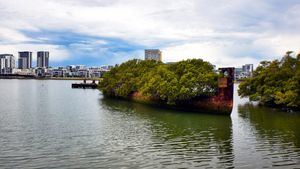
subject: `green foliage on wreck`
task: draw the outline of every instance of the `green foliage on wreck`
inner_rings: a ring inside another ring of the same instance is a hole
[[[300,54],[298,54],[296,58],[289,55],[293,52],[288,52],[281,60],[267,61],[262,61],[253,74],[253,78],[249,78],[242,82],[239,87],[238,93],[243,97],[249,96],[250,100],[255,101],[259,101],[261,104],[269,106],[276,106],[285,108],[296,109],[300,109]]]
[[[99,85],[99,89],[107,96],[123,98],[127,99],[137,93],[144,98],[148,98],[150,100],[154,100],[166,103],[168,105],[175,105],[179,102],[185,102],[195,98],[212,96],[216,94],[218,90],[218,79],[219,75],[214,71],[213,65],[200,59],[196,59],[186,60],[170,64],[166,64],[152,60],[138,60],[134,59],[126,62],[113,68],[111,71],[104,74],[103,80]]]

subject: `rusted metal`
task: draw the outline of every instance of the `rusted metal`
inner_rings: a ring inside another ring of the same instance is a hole
[[[219,70],[221,75],[225,76],[224,77],[220,79],[226,78],[227,84],[227,86],[225,87],[219,87],[219,89],[218,94],[221,100],[229,100],[233,101],[233,97],[234,83],[234,67],[230,67],[226,68],[220,68]]]
[[[226,88],[227,86],[227,78],[219,78],[218,81],[218,87],[221,88]]]
[[[218,80],[218,94],[209,98],[205,100],[199,100],[197,104],[199,108],[203,108],[215,111],[216,113],[229,114],[231,113],[233,105],[233,101],[234,83],[234,69],[233,67],[229,67],[227,68],[220,68],[219,71],[222,77]]]

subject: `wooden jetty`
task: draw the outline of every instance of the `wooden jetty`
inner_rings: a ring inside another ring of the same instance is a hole
[[[96,89],[98,85],[98,83],[96,83],[96,80],[93,80],[92,83],[87,83],[87,80],[84,80],[83,83],[74,83],[72,84],[72,88],[76,88],[91,89]]]

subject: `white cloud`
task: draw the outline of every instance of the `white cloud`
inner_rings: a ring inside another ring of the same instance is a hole
[[[0,27],[0,43],[2,40],[2,43],[10,43],[21,42],[25,42],[29,40],[32,40],[30,39],[29,38],[25,36],[21,33],[16,30],[3,27]]]
[[[277,57],[282,56],[288,51],[293,51],[297,53],[300,53],[300,34],[294,34],[296,35],[288,34],[283,34],[279,35],[271,35],[270,37],[262,38],[258,39],[254,41],[254,44],[256,48],[263,48],[261,49],[265,50],[265,57],[268,58],[273,59]],[[268,55],[269,52],[269,57]]]
[[[288,2],[252,0],[213,1],[199,0],[188,0],[184,1],[176,0],[92,0],[83,1],[79,0],[28,0],[24,1],[16,0],[0,0],[0,38],[14,48],[20,51],[22,44],[26,45],[26,41],[43,41],[43,39],[31,39],[23,34],[20,30],[35,31],[49,30],[62,31],[68,31],[91,36],[118,38],[131,43],[148,47],[163,48],[165,61],[173,61],[190,57],[197,58],[202,58],[220,66],[235,66],[245,63],[257,63],[262,59],[269,59],[283,55],[286,50],[300,51],[299,41],[300,37],[300,24],[299,1],[292,0]],[[96,53],[92,50],[105,50],[107,48],[95,49],[99,45],[87,44],[79,42],[70,46],[74,50],[77,46],[79,50],[83,49],[87,52]],[[57,45],[48,45],[48,50],[59,51],[61,56],[66,53],[65,57],[55,57],[57,61],[69,58],[66,51]],[[27,46],[35,49],[44,45]],[[125,58],[136,53],[127,53]],[[99,41],[100,45],[107,42]]]
[[[18,57],[18,51],[29,51],[33,52],[33,59],[35,62],[37,55],[36,57],[36,52],[39,51],[50,51],[50,60],[54,62],[59,62],[69,58],[70,56],[68,51],[62,46],[57,45],[41,44],[15,44],[13,45],[0,45],[0,51],[3,53],[8,53],[13,54],[17,59]]]
[[[238,56],[233,54],[229,55],[227,51],[229,47],[225,44],[203,43],[194,43],[190,44],[187,44],[169,47],[164,49],[163,50],[164,61],[169,61],[173,62],[182,60],[186,59],[199,58],[209,62],[218,66],[218,67],[231,66],[240,66],[243,64],[252,63],[257,64],[258,60],[254,58],[244,55],[240,55]]]

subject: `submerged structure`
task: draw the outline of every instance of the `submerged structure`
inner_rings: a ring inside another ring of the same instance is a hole
[[[210,97],[205,100],[199,100],[196,104],[197,107],[201,109],[202,107],[214,112],[219,113],[231,114],[233,106],[233,102],[234,82],[234,68],[230,67],[231,68],[221,68],[219,69],[220,73],[224,75],[223,77],[218,79],[218,92],[216,96],[214,96]]]
[[[104,96],[120,99],[124,99],[156,106],[186,111],[192,111],[219,114],[231,114],[233,103],[234,68],[230,67],[226,68],[220,68],[218,72],[215,71],[213,65],[201,59],[189,59],[170,64],[165,64],[161,62],[153,60],[140,60],[134,59],[123,63],[105,74],[104,75],[102,80],[98,87],[102,92]]]
[[[218,79],[218,91],[216,95],[208,97],[198,97],[191,100],[181,102],[177,102],[175,106],[168,105],[164,102],[160,102],[159,100],[150,99],[149,97],[144,96],[139,92],[135,92],[131,95],[129,99],[134,101],[139,102],[155,105],[158,105],[163,107],[176,109],[193,111],[207,113],[221,114],[226,115],[230,115],[232,111],[233,105],[234,80],[234,69],[233,67],[230,67],[226,68],[220,68],[219,73],[223,75]]]

